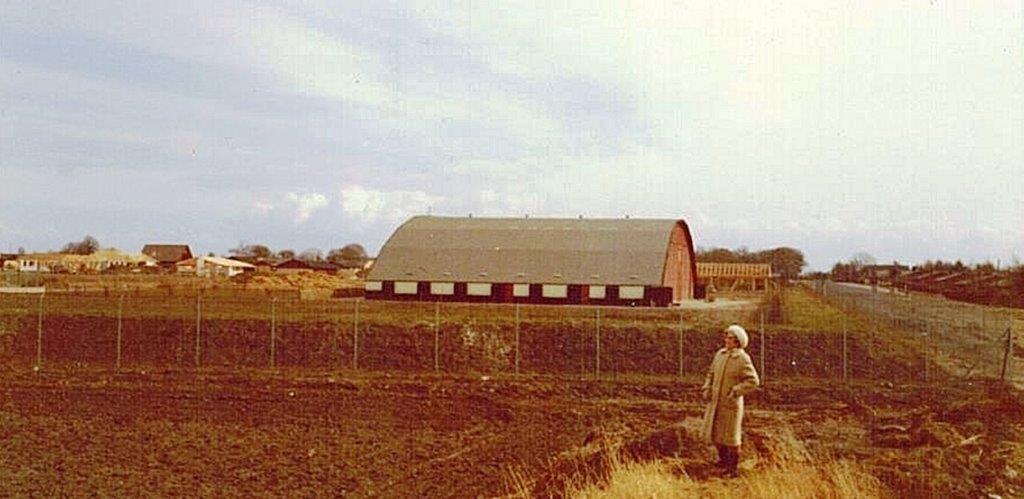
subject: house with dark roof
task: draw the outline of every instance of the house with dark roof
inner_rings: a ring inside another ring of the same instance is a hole
[[[534,219],[416,216],[401,225],[384,244],[367,276],[365,286],[367,299],[572,304],[664,306],[694,297],[697,274],[693,243],[688,226],[683,220],[655,219]]]
[[[179,262],[193,258],[193,255],[188,245],[184,244],[147,244],[142,248],[142,253],[156,260],[158,265],[165,268],[173,269],[175,265]]]

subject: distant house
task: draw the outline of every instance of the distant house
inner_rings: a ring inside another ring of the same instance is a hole
[[[126,269],[150,266],[156,266],[156,260],[146,255],[125,253],[112,248],[100,250],[88,255],[84,255],[60,253],[38,253],[17,255],[17,270],[24,272],[81,273],[97,273],[117,269]]]
[[[13,261],[17,260],[17,254],[0,253],[0,267],[4,267],[7,261]]]
[[[39,260],[30,256],[28,257],[18,259],[18,272],[32,272],[49,271],[48,268],[42,266]]]
[[[142,253],[155,259],[158,265],[165,268],[173,268],[179,262],[193,258],[193,255],[188,245],[182,244],[146,244],[142,250]]]
[[[332,274],[336,274],[340,270],[338,266],[329,262],[307,261],[299,260],[294,258],[278,263],[275,267],[275,271],[280,272],[292,273],[303,272],[318,272]]]
[[[232,277],[247,272],[252,272],[256,270],[256,266],[249,263],[231,259],[216,257],[200,257],[181,261],[175,264],[177,272],[183,274],[192,274],[203,277]]]

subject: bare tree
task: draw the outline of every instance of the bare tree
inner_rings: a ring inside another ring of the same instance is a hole
[[[69,242],[59,251],[66,254],[87,255],[97,252],[99,248],[99,242],[93,237],[87,234],[82,241],[76,242]]]
[[[323,260],[323,255],[322,251],[316,248],[310,248],[303,251],[298,255],[297,259],[308,262],[317,262]]]
[[[866,252],[861,251],[854,254],[850,259],[849,263],[853,266],[855,270],[859,270],[866,266],[871,265],[875,265],[877,261],[873,256]]]

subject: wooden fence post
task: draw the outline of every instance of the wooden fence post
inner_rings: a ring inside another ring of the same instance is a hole
[[[1000,380],[1005,381],[1007,376],[1009,363],[1009,359],[1012,353],[1013,347],[1013,342],[1012,327],[1008,327],[1006,330],[1006,343],[1004,351]]]
[[[360,300],[356,299],[355,303],[353,320],[352,367],[354,370],[358,368],[358,342],[359,320]]]
[[[677,336],[678,376],[682,377],[684,373],[683,348],[684,320],[684,313],[681,307],[680,309],[679,316],[679,326]]]
[[[844,313],[843,318],[842,355],[842,374],[844,383],[849,383],[848,350],[848,315]]]
[[[760,313],[760,344],[759,353],[761,380],[761,385],[764,385],[767,377],[766,372],[765,360],[766,342],[765,325],[764,312],[763,309]]]
[[[439,322],[440,302],[435,302],[434,327],[434,370],[435,372],[439,371]]]
[[[37,331],[37,348],[36,363],[35,367],[38,372],[42,367],[42,348],[43,328],[44,306],[44,299],[45,293],[39,295],[38,308]]]
[[[194,356],[195,366],[198,370],[200,366],[201,334],[201,292],[197,293],[196,306],[196,334],[195,349]]]
[[[930,347],[932,343],[931,332],[931,325],[930,321],[926,322],[925,338],[924,345],[925,343],[924,354],[924,377],[925,383],[928,383],[930,378],[929,371],[929,354],[931,349]]]
[[[276,304],[277,298],[272,296],[271,303],[271,326],[270,349],[270,366],[272,370],[276,367]]]
[[[122,365],[122,345],[123,323],[123,307],[125,295],[123,290],[119,298],[117,319],[116,342],[116,371],[120,372]]]
[[[514,322],[515,344],[515,363],[514,368],[517,375],[520,373],[520,360],[521,356],[520,349],[520,303],[514,303]]]
[[[596,310],[596,342],[595,365],[595,371],[596,377],[600,378],[601,372],[601,325],[600,310],[599,306]]]

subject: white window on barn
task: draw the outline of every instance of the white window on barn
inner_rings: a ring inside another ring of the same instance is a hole
[[[403,294],[410,295],[417,294],[417,282],[401,281],[396,281],[394,285],[394,294]]]
[[[606,290],[605,286],[601,285],[588,285],[590,299],[602,299],[606,298]]]
[[[544,284],[542,287],[542,296],[546,298],[566,298],[567,294],[568,286],[563,284]]]
[[[619,291],[619,299],[644,299],[644,286],[620,286]]]
[[[430,282],[430,293],[434,295],[454,295],[454,283],[450,282]]]
[[[379,292],[383,290],[383,283],[380,281],[365,281],[365,291]]]
[[[467,295],[472,296],[490,296],[491,294],[492,287],[491,283],[467,283]]]
[[[513,297],[530,297],[530,285],[525,283],[521,283],[519,284],[513,284]]]

